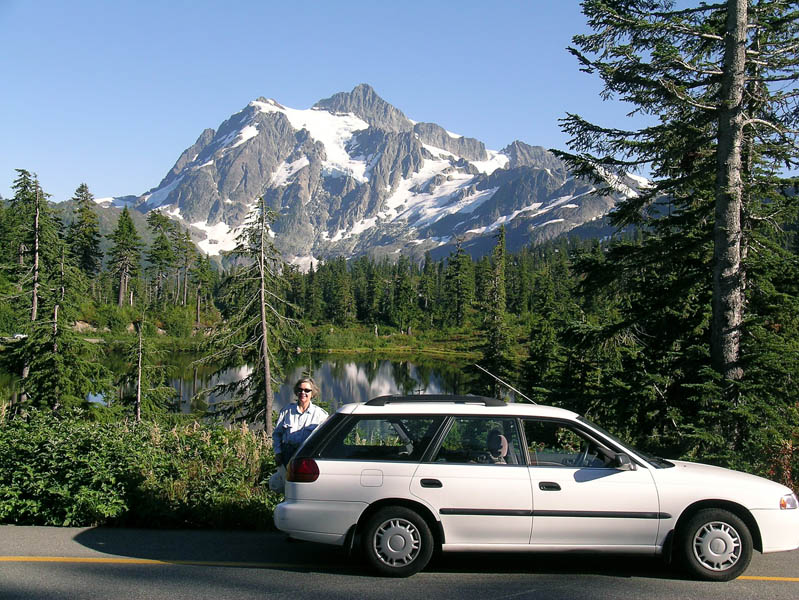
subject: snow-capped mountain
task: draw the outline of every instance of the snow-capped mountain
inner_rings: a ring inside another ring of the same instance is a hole
[[[233,248],[237,231],[255,200],[262,194],[280,216],[274,226],[276,244],[290,261],[305,267],[315,261],[339,255],[352,256],[368,252],[377,255],[448,253],[458,238],[468,247],[490,238],[500,225],[505,224],[509,250],[554,237],[608,213],[622,194],[634,194],[639,182],[633,179],[615,183],[615,194],[597,194],[594,185],[571,177],[563,164],[547,150],[516,141],[500,151],[487,150],[482,142],[449,132],[434,123],[414,122],[377,95],[371,87],[361,84],[348,93],[338,93],[305,110],[286,107],[272,99],[259,98],[221,124],[217,130],[206,129],[192,146],[185,150],[160,184],[142,196],[114,199],[113,203],[130,205],[143,212],[158,209],[189,226],[205,252],[213,255]]]

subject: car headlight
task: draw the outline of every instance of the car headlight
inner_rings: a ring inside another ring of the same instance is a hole
[[[787,494],[780,498],[780,502],[779,505],[781,510],[792,509],[797,509],[799,506],[796,495],[791,493],[792,494]]]

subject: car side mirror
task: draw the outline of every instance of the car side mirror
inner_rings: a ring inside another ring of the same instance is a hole
[[[632,471],[636,470],[636,465],[632,461],[628,455],[623,453],[617,453],[614,457],[613,464],[614,468],[624,471]]]

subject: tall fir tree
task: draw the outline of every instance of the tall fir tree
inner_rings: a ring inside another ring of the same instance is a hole
[[[579,174],[593,177],[607,188],[621,185],[628,169],[649,168],[653,182],[619,204],[612,220],[619,226],[638,226],[643,232],[641,243],[619,242],[608,254],[606,263],[588,269],[587,289],[596,292],[611,285],[621,296],[613,311],[615,321],[596,327],[587,322],[575,339],[596,349],[613,350],[605,361],[608,388],[620,382],[634,394],[616,416],[636,425],[639,437],[688,456],[700,450],[727,462],[748,446],[761,452],[775,436],[786,435],[793,398],[774,394],[768,399],[753,392],[762,376],[761,355],[763,344],[787,348],[788,339],[776,329],[757,328],[764,337],[752,336],[754,324],[770,321],[768,302],[752,302],[756,294],[784,295],[771,273],[755,267],[779,253],[773,238],[781,236],[775,222],[786,219],[796,204],[784,191],[783,167],[796,168],[799,151],[795,139],[799,115],[795,110],[799,57],[795,50],[799,19],[796,2],[736,0],[678,8],[668,0],[586,0],[582,5],[593,33],[575,36],[573,52],[587,72],[599,74],[605,86],[603,97],[617,96],[635,106],[632,113],[648,116],[651,120],[639,129],[624,130],[600,127],[571,114],[563,121],[574,153],[561,154]],[[782,381],[794,380],[799,373],[799,358],[792,357],[771,366],[770,376]]]
[[[93,280],[99,272],[102,264],[103,253],[100,248],[101,235],[99,225],[99,219],[95,210],[96,204],[87,184],[82,183],[76,190],[72,199],[75,204],[74,213],[74,219],[69,228],[67,238],[71,253],[74,257],[78,266],[89,280]]]
[[[154,286],[153,299],[157,304],[165,301],[165,282],[176,261],[175,242],[175,224],[166,216],[157,211],[152,211],[148,214],[147,221],[148,225],[154,237],[153,241],[147,251],[145,257],[149,264],[148,270],[153,280]]]
[[[142,242],[126,206],[120,215],[117,226],[111,236],[111,247],[109,251],[109,270],[115,275],[117,284],[117,304],[122,307],[126,303],[133,305],[133,291],[131,285],[132,279],[138,275],[140,267]]]
[[[85,297],[86,279],[68,250],[61,224],[53,215],[44,193],[35,177],[23,170],[18,170],[19,176],[15,183],[16,194],[13,203],[13,246],[16,250],[15,264],[19,297],[23,301],[19,308],[27,317],[28,325],[24,330],[27,335],[16,347],[10,358],[20,366],[22,375],[21,392],[17,405],[12,407],[12,413],[20,414],[30,409],[61,409],[88,405],[87,394],[106,390],[108,381],[105,369],[97,358],[98,349],[75,334],[73,327],[77,304]]]
[[[202,303],[204,300],[207,306],[213,290],[214,284],[217,278],[216,273],[211,263],[210,256],[201,253],[190,268],[189,276],[195,288],[196,300],[196,326],[200,327],[201,321],[201,313]]]
[[[490,275],[487,285],[486,296],[483,302],[483,320],[482,324],[483,346],[483,368],[509,384],[516,371],[512,351],[513,344],[508,324],[506,286],[506,254],[505,229],[503,224],[495,236],[496,241],[490,261]],[[491,380],[489,386],[494,397],[502,397],[508,391],[495,380]]]
[[[446,291],[447,302],[450,308],[449,317],[451,323],[458,327],[466,326],[466,321],[474,300],[475,291],[473,262],[469,254],[463,249],[462,240],[458,238],[455,250],[450,254],[446,270],[447,293]]]
[[[217,405],[220,413],[230,418],[254,421],[262,424],[265,431],[270,435],[273,427],[273,384],[279,379],[286,350],[288,332],[296,326],[296,322],[286,316],[287,310],[285,264],[271,239],[271,225],[277,216],[267,206],[263,198],[259,198],[246,221],[233,252],[239,263],[226,283],[224,302],[227,308],[226,320],[210,342],[211,353],[205,359],[217,366],[218,372],[245,364],[251,367],[250,374],[238,381],[217,386],[216,391],[230,396],[230,400]]]

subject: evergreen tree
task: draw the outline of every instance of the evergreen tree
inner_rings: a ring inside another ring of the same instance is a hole
[[[75,258],[78,266],[90,281],[94,279],[101,267],[103,253],[100,249],[100,241],[101,237],[98,217],[94,209],[96,205],[87,185],[83,182],[77,189],[72,199],[75,203],[75,217],[69,229],[68,236],[68,241],[71,253]]]
[[[212,266],[210,258],[204,254],[200,254],[190,269],[189,276],[195,288],[196,298],[196,325],[199,327],[201,323],[201,304],[204,299],[208,305],[208,299],[211,295],[216,278],[216,274]]]
[[[435,318],[433,309],[439,306],[438,288],[439,288],[438,274],[435,263],[429,251],[424,254],[424,262],[419,284],[419,292],[418,299],[420,308],[428,326],[432,326]]]
[[[482,327],[484,341],[483,356],[483,367],[496,376],[510,384],[515,372],[512,351],[513,344],[507,321],[506,306],[506,287],[505,276],[506,258],[505,227],[501,225],[495,237],[496,243],[490,260],[490,277],[487,283],[487,296],[483,304],[483,313],[484,317]],[[503,389],[498,382],[492,380],[489,387],[493,390],[494,397],[501,397]]]
[[[149,270],[155,282],[154,300],[161,303],[164,299],[164,284],[169,272],[175,264],[176,258],[174,241],[175,224],[166,216],[157,211],[151,211],[148,215],[147,220],[148,226],[155,237],[147,252],[145,257],[149,264]]]
[[[59,258],[64,256],[63,241],[60,237],[59,223],[53,218],[47,200],[47,196],[41,188],[35,176],[24,170],[17,169],[18,176],[13,185],[15,194],[10,203],[9,236],[11,250],[14,254],[11,278],[16,288],[16,294],[12,298],[12,304],[20,317],[20,323],[28,322],[28,328],[22,329],[30,335],[39,317],[40,308],[50,301],[50,307],[56,302],[59,291]],[[24,348],[14,356],[21,373],[22,383],[21,406],[29,402],[27,380],[31,372],[30,355]]]
[[[197,260],[198,251],[191,238],[189,231],[186,229],[181,230],[180,226],[174,226],[171,239],[174,255],[173,265],[175,270],[175,285],[174,304],[186,306],[188,301],[188,274],[192,264]]]
[[[18,307],[29,315],[31,322],[36,321],[38,314],[38,308],[43,299],[55,291],[61,252],[63,242],[60,237],[59,223],[53,216],[47,200],[47,195],[41,188],[35,176],[25,170],[17,169],[18,176],[13,185],[15,196],[10,200],[9,211],[8,236],[14,267],[12,277],[21,293],[18,297]]]
[[[323,319],[324,313],[324,305],[322,284],[320,276],[317,270],[311,265],[307,277],[307,292],[302,303],[304,317],[311,323],[319,323]]]
[[[240,262],[226,283],[225,303],[227,307],[226,321],[211,341],[212,353],[205,359],[217,365],[219,372],[246,364],[252,367],[250,374],[242,380],[217,386],[216,391],[232,395],[232,399],[219,406],[220,413],[238,419],[256,420],[262,423],[267,435],[272,433],[273,392],[272,387],[280,372],[280,363],[286,352],[287,333],[297,324],[285,316],[288,307],[286,302],[287,284],[285,277],[286,267],[271,239],[270,229],[276,215],[267,207],[263,197],[259,199],[246,221],[233,254]]]
[[[158,350],[152,340],[153,325],[142,315],[133,322],[136,333],[136,339],[125,350],[126,368],[118,383],[125,392],[121,402],[132,409],[134,421],[151,420],[173,408],[177,400],[177,391],[168,384],[167,373],[163,358],[163,351]]]
[[[411,326],[416,316],[417,293],[416,286],[412,272],[412,266],[407,257],[401,256],[394,268],[393,294],[392,313],[392,321],[401,331],[410,333]]]
[[[462,328],[466,323],[467,315],[474,299],[474,270],[472,260],[462,247],[462,239],[457,239],[455,252],[450,254],[446,271],[447,289],[447,303],[450,308],[448,316],[448,321]]]
[[[587,356],[605,365],[583,381],[602,379],[605,385],[582,388],[594,406],[613,407],[616,422],[634,426],[636,436],[649,445],[690,456],[698,451],[726,462],[743,453],[760,454],[780,436],[790,435],[786,428],[795,398],[774,393],[767,397],[752,391],[762,389],[764,348],[791,346],[778,329],[760,326],[779,317],[770,301],[790,294],[782,278],[759,266],[779,261],[779,230],[771,226],[779,219],[787,219],[793,204],[779,175],[784,166],[795,168],[799,152],[794,138],[799,114],[795,110],[799,57],[795,52],[799,15],[795,2],[733,0],[678,9],[667,0],[587,0],[582,5],[594,33],[576,36],[573,51],[586,71],[599,74],[605,85],[604,96],[617,95],[635,106],[633,113],[648,115],[656,122],[635,130],[610,129],[588,123],[574,114],[563,120],[575,154],[562,154],[578,174],[591,176],[606,186],[623,186],[626,171],[640,166],[650,169],[654,181],[619,205],[613,215],[615,225],[640,227],[640,241],[620,241],[609,250],[606,262],[586,260],[586,293],[599,297],[612,288],[617,299],[607,296],[606,323],[586,322],[573,327],[573,348],[582,345],[580,372]],[[769,366],[769,376],[781,382],[793,381],[799,373],[799,360],[795,354]],[[774,381],[771,388],[788,388]]]
[[[67,248],[61,224],[52,215],[48,202],[35,177],[23,170],[18,170],[9,228],[11,245],[14,253],[14,276],[17,288],[18,310],[26,315],[29,326],[23,330],[28,334],[10,354],[9,360],[22,370],[22,393],[12,411],[17,414],[31,408],[48,408],[56,410],[66,407],[86,406],[88,393],[103,391],[107,386],[106,371],[97,357],[97,349],[81,339],[72,331],[76,306],[85,296],[86,280]]]
[[[142,243],[126,206],[120,215],[117,225],[111,237],[112,246],[109,251],[109,268],[116,277],[117,283],[117,304],[122,307],[126,302],[133,304],[133,293],[131,285],[131,280],[138,275],[140,264]]]
[[[328,310],[328,317],[334,322],[340,325],[346,324],[354,320],[355,310],[352,282],[346,261],[343,257],[338,257],[324,265],[329,275],[323,290],[325,302]]]
[[[657,179],[648,192],[626,202],[617,223],[641,222],[641,209],[663,193],[674,197],[677,203],[701,196],[704,189],[706,218],[710,222],[713,234],[711,352],[713,367],[728,381],[741,380],[740,343],[744,311],[746,236],[745,204],[754,218],[761,200],[779,185],[777,175],[782,164],[797,165],[799,150],[794,139],[798,117],[793,105],[799,93],[795,87],[779,85],[799,78],[799,57],[792,51],[799,28],[799,12],[793,3],[776,0],[751,1],[739,0],[676,10],[671,0],[589,0],[582,5],[594,33],[575,37],[575,53],[587,71],[598,73],[603,80],[607,97],[616,94],[636,105],[636,112],[658,116],[661,123],[634,131],[611,130],[595,126],[572,114],[564,120],[566,131],[573,135],[572,146],[583,154],[564,156],[583,173],[591,173],[606,181],[623,175],[622,171],[636,165],[650,165]]]
[[[37,320],[23,346],[22,353],[31,370],[24,384],[28,406],[38,409],[46,408],[56,411],[89,407],[88,394],[108,393],[110,389],[110,375],[103,363],[100,347],[84,340],[74,332],[72,320],[67,317],[69,311],[60,309],[62,305],[55,303],[47,312],[50,318],[42,317]]]

